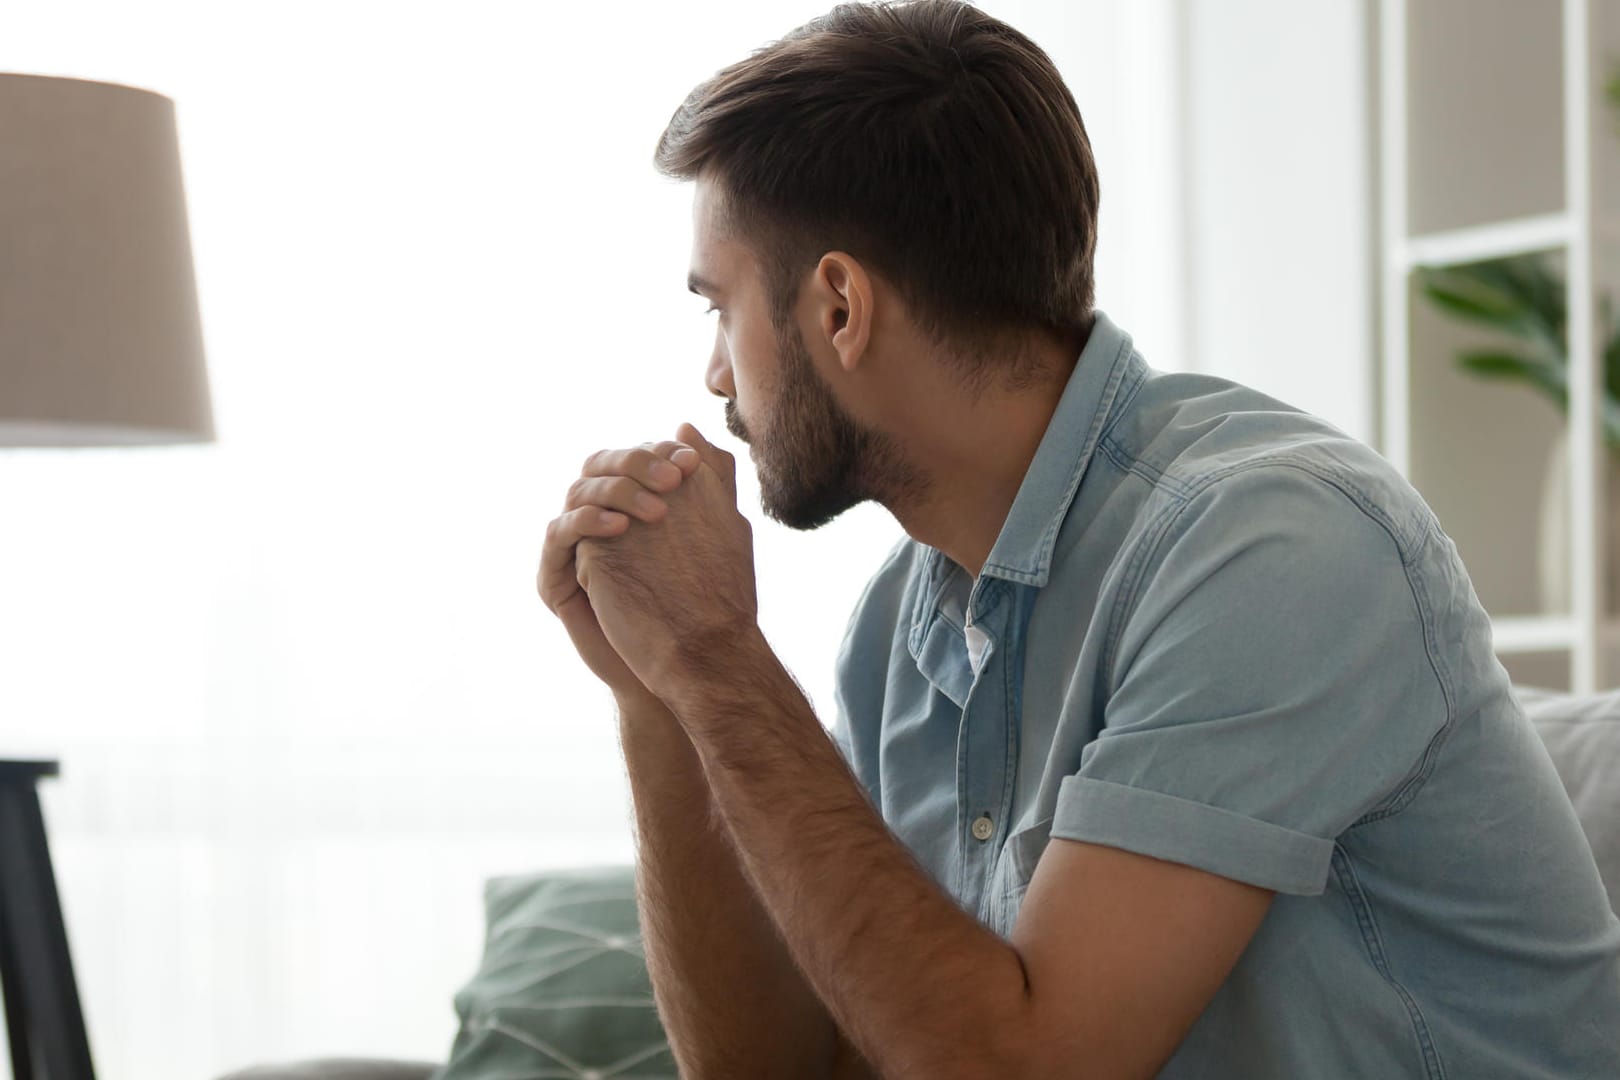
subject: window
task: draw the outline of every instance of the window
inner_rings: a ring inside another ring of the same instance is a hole
[[[220,442],[204,449],[0,455],[0,704],[2,752],[60,756],[64,775],[43,790],[76,966],[100,1070],[134,1080],[213,1075],[251,1062],[332,1054],[443,1058],[455,1029],[450,996],[475,967],[482,940],[481,883],[486,875],[632,857],[626,793],[609,704],[532,592],[541,532],[589,450],[667,436],[685,418],[725,440],[720,406],[701,383],[713,327],[686,289],[690,189],[655,175],[650,153],[670,113],[697,80],[830,5],[750,0],[608,7],[489,1],[442,5],[292,0],[271,7],[186,0],[57,0],[0,11],[0,70],[125,82],[175,98]],[[1145,343],[1174,335],[1173,203],[1165,176],[1171,91],[1147,92],[1169,65],[1163,3],[985,3],[1045,45],[1071,80],[1098,154],[1105,192],[1098,302]],[[883,511],[869,506],[810,536],[764,522],[748,476],[741,502],[756,522],[762,622],[830,723],[832,661],[852,603],[899,531]]]

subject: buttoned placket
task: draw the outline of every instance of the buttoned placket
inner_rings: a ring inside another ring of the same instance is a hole
[[[1008,792],[1007,778],[1010,774],[1007,651],[1001,643],[1007,640],[1007,623],[1013,607],[1007,582],[980,578],[970,594],[964,622],[964,646],[974,675],[963,707],[958,740],[957,768],[959,849],[961,855],[957,893],[971,911],[982,903],[1001,846],[997,839],[1005,836]]]

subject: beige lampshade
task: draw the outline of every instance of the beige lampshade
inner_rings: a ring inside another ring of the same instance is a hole
[[[173,102],[164,96],[131,87],[73,79],[0,73],[0,446],[71,447],[208,442],[214,437]]]

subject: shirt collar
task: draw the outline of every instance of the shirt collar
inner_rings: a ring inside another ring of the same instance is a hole
[[[1077,491],[1125,381],[1148,368],[1131,347],[1131,336],[1098,310],[1090,333],[1037,448],[983,568],[983,575],[1044,588],[1051,575],[1051,553]],[[919,565],[909,640],[911,654],[916,657],[949,582],[963,570],[932,546]]]
[[[983,569],[984,574],[1043,588],[1048,580],[1057,535],[1092,457],[1119,390],[1128,373],[1133,352],[1131,337],[1100,311],[1096,311],[1094,325]]]
[[[1124,383],[1145,371],[1147,365],[1135,354],[1130,336],[1099,310],[1095,312],[1093,327],[980,575],[1042,588],[1048,583],[1057,536]],[[918,569],[909,646],[916,658],[947,586],[963,570],[937,549],[930,548]]]
[[[1048,582],[1055,541],[1125,379],[1132,369],[1132,338],[1098,309],[1092,329],[981,573],[1041,588]],[[931,550],[923,570],[922,607],[932,607],[956,566],[937,550]]]

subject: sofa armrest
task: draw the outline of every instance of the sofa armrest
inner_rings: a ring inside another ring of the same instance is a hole
[[[1518,686],[1514,689],[1526,714],[1544,743],[1575,809],[1613,906],[1620,913],[1620,690],[1584,697]]]

